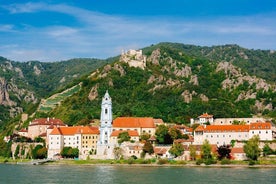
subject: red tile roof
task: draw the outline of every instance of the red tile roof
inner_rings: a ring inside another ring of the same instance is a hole
[[[249,130],[258,130],[267,129],[271,129],[271,124],[268,122],[264,123],[262,122],[258,122],[256,123],[252,123],[249,125],[207,125],[205,126],[201,125],[196,128],[195,131],[203,131],[207,133],[210,132],[249,132]]]
[[[129,130],[127,131],[130,137],[138,137],[139,135],[137,131],[133,130]],[[117,131],[113,131],[111,134],[111,137],[118,137],[119,134],[123,132],[127,132],[126,131],[122,131],[118,130]]]
[[[166,152],[171,148],[159,147],[155,147],[154,149],[154,153],[160,155],[166,154]]]
[[[113,122],[113,127],[116,128],[122,127],[137,128],[154,128],[156,127],[154,123],[154,119],[153,118],[145,117],[117,117]]]
[[[54,128],[50,134],[51,135],[66,135],[83,134],[99,134],[99,131],[98,127],[81,126],[75,126],[73,127],[54,127]]]
[[[29,126],[44,125],[54,125],[58,126],[56,125],[62,126],[66,126],[60,119],[52,118],[39,118],[41,119],[37,119],[33,120]]]
[[[267,129],[271,129],[271,123],[267,122],[263,123],[265,122],[257,122],[255,123],[251,123],[250,126],[250,130],[258,130]]]
[[[208,113],[205,113],[201,115],[200,114],[199,118],[213,118],[213,115],[209,115]]]
[[[214,132],[248,132],[249,130],[249,125],[208,125],[204,126],[199,126],[194,130],[197,131],[203,131],[207,133]]]
[[[28,132],[28,130],[23,128],[22,129],[17,132]]]
[[[235,147],[231,149],[231,152],[232,154],[237,153],[244,153],[244,152],[243,148],[241,148]]]

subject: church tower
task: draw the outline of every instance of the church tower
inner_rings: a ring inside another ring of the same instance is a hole
[[[112,130],[112,103],[111,98],[108,93],[108,91],[107,90],[103,98],[102,99],[101,110],[100,127],[100,141],[99,139],[100,144],[105,145],[109,144],[109,140]]]
[[[101,157],[102,158],[107,158],[105,159],[112,158],[113,158],[113,153],[114,145],[110,144],[110,136],[112,132],[112,102],[111,98],[108,93],[108,91],[107,90],[103,98],[102,97],[101,109],[100,128],[100,137],[97,146],[97,155]]]

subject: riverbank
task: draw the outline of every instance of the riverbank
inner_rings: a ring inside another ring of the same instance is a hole
[[[230,162],[226,164],[220,161],[217,161],[217,163],[208,165],[204,164],[198,164],[194,161],[179,161],[163,159],[155,160],[157,159],[139,159],[133,160],[135,159],[121,160],[95,160],[97,159],[85,160],[63,159],[58,159],[60,160],[56,160],[49,162],[42,163],[45,165],[105,165],[109,166],[107,165],[113,166],[111,165],[120,166],[131,166],[154,167],[213,167],[222,168],[239,167],[262,168],[276,168],[276,161],[274,160],[259,160],[256,164],[252,165],[250,165],[248,161],[230,161]],[[34,165],[32,160],[18,160],[0,159],[0,163],[13,164],[25,164]]]

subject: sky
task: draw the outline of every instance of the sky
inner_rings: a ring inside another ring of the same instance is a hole
[[[162,42],[173,42],[203,46],[207,46],[231,44],[237,44],[244,48],[253,49],[276,50],[276,0],[138,0],[42,0],[38,1],[14,0],[0,0],[0,56],[16,61],[25,61],[36,60],[44,62],[60,61],[75,58],[94,58],[103,59],[119,55],[122,50],[138,49]]]

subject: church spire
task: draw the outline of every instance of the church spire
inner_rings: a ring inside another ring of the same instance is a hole
[[[101,111],[101,115],[100,124],[101,122],[100,129],[100,144],[104,144],[105,145],[109,143],[109,139],[112,131],[112,101],[110,96],[107,90],[106,92],[103,98],[102,97]]]

